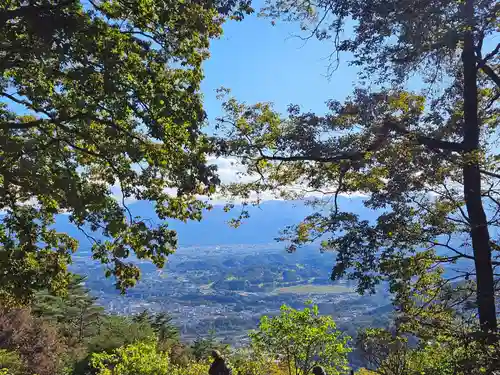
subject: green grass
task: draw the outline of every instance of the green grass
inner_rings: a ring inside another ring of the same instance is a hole
[[[315,285],[307,284],[305,285],[300,285],[278,288],[274,290],[274,293],[279,294],[330,294],[353,293],[355,289],[344,286],[336,285]]]

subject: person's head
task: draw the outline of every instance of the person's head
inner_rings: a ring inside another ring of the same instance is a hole
[[[211,356],[213,357],[211,358],[218,359],[222,359],[221,353],[217,350],[212,350]]]
[[[323,367],[321,366],[315,366],[312,371],[314,375],[326,375],[326,373]]]

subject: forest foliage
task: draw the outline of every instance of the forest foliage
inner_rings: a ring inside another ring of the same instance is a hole
[[[289,252],[300,251],[300,245],[320,242],[323,251],[333,251],[336,257],[332,272],[332,280],[347,278],[357,282],[359,293],[371,293],[381,286],[388,286],[393,296],[395,315],[393,327],[374,337],[385,342],[388,355],[396,350],[400,355],[391,373],[407,373],[405,348],[429,341],[453,350],[453,361],[461,362],[466,373],[492,373],[500,364],[498,317],[499,276],[500,158],[499,151],[500,45],[498,41],[500,10],[498,2],[485,0],[441,1],[415,0],[391,2],[373,0],[359,1],[337,0],[305,1],[269,0],[261,13],[278,26],[282,22],[300,23],[299,37],[306,40],[314,38],[331,47],[331,67],[334,71],[342,55],[359,69],[359,79],[346,101],[329,100],[326,113],[303,112],[299,103],[290,105],[286,114],[277,112],[271,103],[245,103],[232,96],[228,90],[221,90],[224,112],[218,120],[219,155],[239,159],[245,172],[241,181],[223,186],[225,193],[251,205],[259,205],[262,195],[271,194],[280,199],[305,199],[315,211],[301,222],[285,229],[277,239],[286,243]],[[339,204],[339,196],[364,195],[363,204],[376,215],[376,220],[367,220]],[[245,207],[233,221],[236,226],[249,217]],[[416,80],[420,85],[411,91],[407,88]]]
[[[79,243],[73,238],[52,228],[58,214],[67,214],[71,223],[92,243],[92,259],[99,260],[122,293],[140,279],[140,268],[129,259],[148,260],[161,268],[177,246],[176,233],[168,227],[168,220],[201,220],[203,211],[213,208],[208,198],[217,192],[244,202],[235,226],[248,217],[246,205],[258,205],[263,193],[271,193],[282,199],[306,199],[316,210],[300,223],[285,229],[278,239],[287,243],[288,251],[298,251],[301,245],[320,242],[322,250],[336,252],[331,278],[356,280],[359,293],[370,293],[387,284],[393,296],[394,320],[386,329],[370,329],[360,333],[353,344],[366,358],[369,370],[381,374],[491,374],[500,367],[499,313],[500,203],[499,105],[500,85],[499,2],[492,0],[405,0],[394,2],[378,0],[268,0],[259,14],[279,26],[280,22],[298,23],[303,40],[314,38],[331,46],[332,73],[345,53],[361,73],[351,96],[342,102],[330,100],[326,114],[303,112],[299,104],[290,105],[286,114],[276,112],[271,103],[245,104],[227,93],[214,137],[202,130],[207,121],[200,90],[203,63],[209,56],[210,41],[221,36],[223,23],[231,19],[240,21],[253,12],[250,1],[120,0],[3,0],[0,5],[0,270],[0,360],[5,371],[22,374],[107,373],[111,364],[119,373],[204,372],[207,349],[217,343],[198,339],[189,350],[179,340],[178,332],[167,315],[113,316],[103,311],[67,267]],[[286,307],[278,317],[264,318],[252,337],[251,356],[234,358],[249,374],[261,371],[305,375],[310,372],[311,356],[334,374],[346,371],[347,342],[331,320],[319,316],[313,306],[300,312]],[[244,182],[222,186],[215,167],[206,161],[213,155],[239,159],[247,176]],[[364,206],[378,214],[371,222],[338,205],[339,195],[364,194]],[[128,199],[153,201],[160,224],[130,214]],[[408,91],[410,78],[419,78],[420,88]]]
[[[281,315],[274,317],[263,317],[260,326],[249,335],[251,343],[248,347],[231,348],[217,340],[213,333],[189,343],[181,341],[177,327],[168,315],[151,313],[146,311],[127,317],[108,314],[101,308],[83,285],[81,277],[74,276],[67,297],[55,296],[47,292],[40,292],[30,308],[0,310],[0,366],[7,374],[20,375],[96,374],[101,375],[162,375],[166,374],[193,375],[207,374],[210,363],[210,355],[213,350],[219,350],[235,370],[244,375],[275,374],[308,375],[315,364],[327,365],[332,369],[347,369],[348,338],[336,329],[332,318],[318,315],[317,306],[309,306],[300,311],[284,306]],[[286,342],[293,351],[287,358],[281,344]],[[75,308],[75,301],[86,302]],[[299,333],[308,329],[307,337]]]
[[[156,202],[156,213],[160,219],[199,220],[203,209],[210,208],[206,200],[198,199],[198,195],[211,194],[219,181],[214,166],[207,165],[207,155],[211,148],[206,135],[201,131],[206,119],[200,91],[203,61],[207,59],[210,40],[221,35],[223,22],[229,18],[238,19],[252,10],[243,3],[202,1],[97,0],[93,1],[67,0],[5,0],[0,3],[0,73],[0,141],[2,145],[0,163],[0,208],[3,212],[0,225],[1,267],[4,271],[0,277],[2,300],[13,305],[27,302],[35,291],[47,288],[64,293],[69,281],[67,266],[78,246],[74,238],[53,229],[56,214],[66,213],[71,223],[86,235],[92,245],[92,257],[104,263],[106,276],[113,276],[118,288],[124,291],[140,278],[140,269],[127,259],[133,253],[139,259],[148,259],[160,268],[177,246],[176,234],[166,222],[158,224],[131,214],[126,202],[131,198]],[[122,197],[116,199],[116,188]]]
[[[314,367],[320,365],[330,374],[346,374],[351,370],[348,354],[353,351],[363,357],[366,368],[358,369],[358,374],[403,375],[419,375],[429,373],[439,375],[488,373],[488,367],[495,359],[494,346],[485,352],[485,348],[472,340],[466,347],[461,341],[437,337],[432,340],[418,341],[415,337],[401,336],[396,330],[368,329],[352,339],[338,329],[331,317],[319,314],[318,307],[307,302],[303,309],[294,309],[285,305],[277,316],[263,316],[258,326],[248,333],[249,344],[232,348],[218,340],[213,332],[190,342],[181,339],[176,326],[168,315],[144,311],[132,316],[118,316],[107,313],[96,304],[95,300],[81,282],[82,278],[75,276],[73,286],[66,297],[55,296],[47,292],[40,292],[29,308],[0,310],[0,367],[6,375],[88,375],[107,375],[111,374],[132,375],[158,375],[162,374],[193,375],[207,374],[213,349],[220,351],[236,375],[311,375]],[[87,314],[80,309],[74,309],[75,300],[88,302]],[[482,367],[476,367],[481,361]]]

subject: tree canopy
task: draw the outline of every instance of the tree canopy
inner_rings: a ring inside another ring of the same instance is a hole
[[[271,192],[282,198],[294,199],[308,197],[316,212],[283,232],[279,239],[288,242],[290,252],[305,243],[320,241],[324,251],[336,251],[336,260],[332,274],[333,279],[344,277],[357,281],[359,292],[372,291],[382,282],[389,281],[399,316],[407,320],[425,316],[422,311],[442,313],[466,304],[476,307],[482,332],[496,333],[499,253],[498,229],[500,208],[498,139],[500,83],[498,72],[500,45],[494,45],[498,32],[499,3],[491,0],[441,1],[414,0],[391,2],[373,0],[279,1],[270,0],[262,12],[276,23],[280,20],[301,22],[302,38],[317,38],[332,45],[332,69],[345,51],[360,71],[360,84],[345,102],[329,100],[327,114],[303,112],[299,105],[291,105],[286,116],[276,112],[270,103],[247,104],[229,96],[224,103],[224,113],[219,119],[219,154],[240,157],[251,182],[226,185],[227,194],[244,198],[247,204],[258,204],[251,193]],[[367,220],[339,205],[339,196],[351,194],[364,195],[363,204],[377,215],[377,220]],[[415,76],[422,81],[422,90],[408,91],[408,80]],[[459,284],[461,293],[449,293]]]
[[[312,374],[312,369],[318,365],[324,366],[328,374],[334,375],[344,373],[347,369],[347,355],[350,351],[347,345],[348,337],[337,330],[335,323],[330,316],[320,316],[317,306],[311,305],[301,310],[296,310],[288,306],[282,306],[280,315],[273,317],[263,316],[257,330],[249,334],[257,353],[262,352],[281,362],[288,371],[288,375],[305,375]]]
[[[221,136],[210,138],[201,130],[206,121],[199,89],[211,39],[219,37],[226,18],[240,19],[252,10],[248,1],[122,0],[5,0],[0,7],[0,270],[0,295],[2,306],[33,301],[34,318],[28,309],[0,310],[2,329],[1,360],[20,372],[36,368],[39,355],[47,358],[35,372],[58,372],[62,365],[56,355],[63,350],[59,336],[79,349],[106,351],[93,357],[98,371],[109,373],[109,361],[124,373],[158,373],[170,368],[170,357],[158,347],[158,336],[169,345],[178,338],[169,316],[142,314],[133,319],[104,314],[67,268],[78,242],[53,228],[57,215],[62,214],[90,240],[93,258],[102,262],[120,290],[135,285],[141,270],[127,259],[133,254],[160,267],[177,246],[176,235],[165,220],[199,220],[210,204],[199,197],[213,194],[220,183],[214,166],[207,165],[207,154],[239,158],[252,180],[223,187],[227,194],[258,205],[260,193],[270,192],[287,199],[307,198],[316,211],[280,234],[291,252],[310,242],[321,241],[322,251],[336,251],[332,279],[345,277],[357,281],[359,293],[374,292],[380,283],[388,283],[396,308],[395,332],[382,330],[364,332],[369,344],[384,355],[376,371],[386,371],[402,362],[413,372],[472,373],[460,363],[466,361],[476,371],[490,371],[499,362],[498,313],[500,250],[500,188],[499,113],[500,84],[499,3],[493,0],[405,0],[391,3],[383,0],[269,0],[261,13],[274,21],[300,21],[303,39],[316,38],[332,46],[331,72],[345,52],[360,72],[360,82],[346,102],[328,101],[326,114],[303,112],[299,105],[290,105],[286,114],[277,113],[270,103],[247,104],[228,97],[217,125]],[[345,370],[346,344],[332,320],[318,315],[317,307],[299,311],[285,307],[281,316],[263,319],[258,331],[252,334],[254,346],[287,363],[289,373],[308,374],[316,361],[338,373]],[[340,195],[364,195],[363,204],[376,213],[376,220],[363,219],[338,203]],[[130,199],[152,201],[162,225],[133,215],[127,204]],[[212,341],[198,339],[191,349],[202,358]],[[16,325],[26,327],[24,333],[38,343],[33,352],[28,338],[17,336]],[[244,366],[250,373],[269,364],[265,361]],[[419,345],[411,348],[402,344],[407,337],[416,337]],[[409,90],[408,82],[417,76],[422,88]],[[438,350],[441,355],[430,358],[429,353]],[[235,224],[249,214],[244,210]],[[70,296],[53,296],[69,290]]]
[[[169,358],[168,353],[157,352],[155,340],[148,342],[143,342],[116,349],[113,354],[101,353],[94,353],[91,359],[91,366],[98,374],[103,375],[117,374],[122,375],[132,375],[136,374],[147,375],[161,375],[167,373],[169,369]]]
[[[92,245],[93,257],[107,266],[106,276],[115,276],[120,290],[133,285],[139,277],[139,269],[126,260],[133,250],[138,259],[148,259],[160,267],[177,246],[176,234],[166,224],[156,225],[143,218],[133,216],[127,208],[127,199],[154,201],[159,219],[199,220],[206,203],[196,196],[211,193],[218,182],[214,166],[208,166],[205,159],[210,144],[200,130],[206,120],[199,88],[203,75],[201,64],[208,56],[209,40],[221,35],[221,25],[227,17],[239,19],[251,10],[246,2],[115,0],[39,0],[33,1],[9,0],[0,4],[0,144],[0,208],[2,212],[0,227],[0,288],[4,301],[27,301],[35,289],[64,290],[69,280],[66,267],[79,244],[71,237],[52,228],[56,214],[67,214],[74,225],[84,232]],[[121,192],[113,196],[114,187]]]

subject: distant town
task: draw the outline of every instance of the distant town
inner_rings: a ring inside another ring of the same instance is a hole
[[[181,328],[181,334],[187,339],[206,335],[212,332],[225,341],[234,345],[245,342],[246,332],[255,327],[261,316],[276,314],[283,303],[300,309],[306,301],[312,301],[319,306],[321,313],[332,315],[340,327],[352,334],[364,326],[384,325],[388,319],[387,315],[392,309],[388,293],[382,290],[371,296],[361,296],[356,293],[354,284],[343,280],[332,282],[330,278],[334,255],[330,253],[321,253],[318,248],[308,247],[291,254],[286,252],[281,245],[273,243],[266,245],[235,245],[192,247],[183,247],[170,257],[167,265],[160,271],[148,262],[141,262],[142,280],[124,295],[120,295],[110,279],[103,281],[102,265],[89,260],[88,253],[84,250],[74,256],[73,270],[87,277],[86,283],[98,300],[108,311],[119,314],[135,314],[144,310],[168,312]]]

